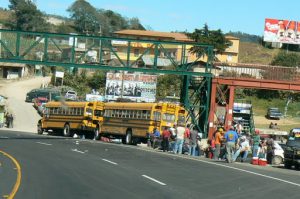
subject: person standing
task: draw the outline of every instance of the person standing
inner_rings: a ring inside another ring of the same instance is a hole
[[[238,139],[238,135],[236,131],[235,131],[233,126],[231,126],[229,130],[229,131],[226,132],[224,136],[226,143],[226,155],[227,161],[228,163],[232,163],[233,161],[233,159],[232,159],[235,148],[236,144],[237,146]]]
[[[14,118],[12,114],[10,114],[10,128],[13,128],[13,122]]]
[[[168,127],[165,127],[162,134],[163,142],[162,140],[163,144],[162,142],[163,153],[164,152],[169,150],[169,140],[171,136],[171,133],[168,129]]]
[[[273,137],[271,136],[267,139],[266,143],[267,149],[267,162],[268,164],[272,164],[272,160],[274,155],[274,149],[275,149]]]
[[[190,124],[187,124],[184,135],[184,146],[187,147],[188,155],[190,155],[191,146],[190,145],[190,135],[191,133],[190,128]]]
[[[222,128],[219,128],[216,133],[215,136],[215,146],[214,155],[214,159],[217,160],[220,158],[220,150],[222,138],[222,134],[223,130]]]
[[[184,138],[185,129],[183,125],[181,124],[177,126],[176,129],[176,133],[177,133],[175,146],[174,150],[174,154],[182,154],[182,150]]]
[[[241,135],[243,131],[243,126],[240,121],[239,121],[236,128],[238,135]]]
[[[260,138],[259,131],[257,128],[255,131],[255,135],[253,137],[253,145],[252,149],[253,149],[252,153],[252,157],[258,157],[258,153],[260,142]]]
[[[196,156],[196,151],[198,139],[198,133],[197,128],[195,125],[190,133],[190,147],[189,154],[193,156]]]

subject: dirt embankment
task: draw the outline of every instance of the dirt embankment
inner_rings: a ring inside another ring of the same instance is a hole
[[[36,132],[36,127],[37,121],[41,118],[37,112],[33,107],[33,103],[26,103],[25,100],[27,92],[35,88],[39,88],[43,83],[45,84],[50,81],[50,77],[35,77],[31,79],[21,80],[10,81],[2,80],[0,84],[0,95],[7,96],[7,110],[13,114],[14,118],[14,126],[13,130],[29,132]]]

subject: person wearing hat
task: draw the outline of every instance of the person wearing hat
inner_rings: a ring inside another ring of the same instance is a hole
[[[236,131],[235,131],[233,126],[230,126],[230,129],[226,132],[224,136],[226,143],[226,155],[227,161],[228,163],[232,163],[233,161],[233,159],[232,159],[236,144],[237,144],[238,140],[238,135]]]
[[[223,136],[222,137],[223,129],[221,128],[219,128],[215,134],[214,138],[215,140],[215,146],[214,155],[214,159],[217,160],[221,157],[219,157],[220,155],[220,150],[222,138]]]
[[[235,153],[234,153],[233,157],[233,161],[236,161],[237,157],[243,152],[242,158],[241,161],[242,162],[246,161],[248,155],[249,147],[250,149],[249,142],[246,138],[246,136],[243,136],[240,138],[239,147]]]

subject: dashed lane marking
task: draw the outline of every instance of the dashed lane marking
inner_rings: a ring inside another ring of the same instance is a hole
[[[75,149],[71,149],[71,151],[76,152],[83,154],[85,153],[85,152]]]
[[[51,146],[52,144],[41,142],[35,142],[42,145],[44,145]]]
[[[141,175],[144,177],[159,184],[165,186],[166,184],[153,178],[146,175]]]
[[[4,136],[0,136],[0,139],[9,139],[9,137]]]
[[[119,165],[118,164],[112,161],[106,159],[102,159],[102,160],[115,165]]]
[[[17,177],[15,185],[14,185],[13,189],[9,195],[4,195],[2,196],[9,199],[13,199],[18,190],[21,183],[21,176],[22,176],[20,164],[18,162],[14,157],[5,152],[0,150],[0,154],[1,153],[6,156],[12,160],[16,167],[16,168],[13,169],[17,169]]]

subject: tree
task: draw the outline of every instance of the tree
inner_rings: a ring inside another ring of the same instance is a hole
[[[9,9],[14,12],[12,12],[12,16],[6,25],[12,29],[20,30],[25,31],[47,31],[49,26],[48,25],[42,12],[38,10],[36,6],[32,1],[26,0],[9,0],[10,2]]]
[[[231,42],[225,38],[225,36],[220,29],[216,30],[209,30],[208,26],[206,23],[202,29],[194,29],[196,30],[192,33],[187,33],[187,36],[194,40],[195,42],[205,44],[212,45],[214,46],[214,50],[216,53],[220,53],[224,52],[226,48],[228,48],[231,44]],[[198,55],[203,55],[206,53],[204,49],[204,48],[199,47],[195,46],[190,49],[190,52],[200,54]]]
[[[295,53],[288,53],[284,51],[280,51],[274,58],[271,63],[271,65],[283,66],[292,67],[298,67],[300,64],[300,55]]]
[[[134,17],[134,18],[129,19],[129,29],[140,30],[145,30],[144,26],[141,24],[138,18]]]
[[[94,34],[99,32],[100,27],[97,15],[97,10],[89,3],[84,0],[77,0],[66,10],[71,13],[70,14],[71,19],[75,20],[74,21],[74,26],[76,31],[80,33],[85,33]]]

